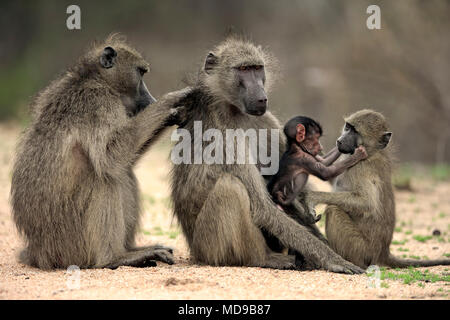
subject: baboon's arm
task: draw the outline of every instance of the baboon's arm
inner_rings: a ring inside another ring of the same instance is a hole
[[[364,213],[371,212],[372,204],[370,200],[366,197],[359,193],[342,191],[338,192],[325,192],[311,191],[306,193],[305,198],[306,202],[311,205],[315,205],[321,203],[329,205],[335,205],[339,207],[346,212],[351,216],[357,217],[363,215]]]
[[[139,113],[137,115],[134,120],[137,134],[136,135],[136,139],[137,139],[134,152],[137,154],[142,154],[156,136],[160,134],[165,127],[168,126],[171,119],[177,116],[177,110],[176,108],[177,104],[191,92],[193,88],[187,87],[187,88],[166,94],[159,100],[155,103],[149,106]]]
[[[139,156],[139,152],[149,140],[152,140],[165,126],[165,122],[177,112],[171,109],[182,98],[187,94],[188,90],[185,89],[167,94],[157,102],[148,107],[132,118],[127,118],[123,115],[115,113],[102,111],[98,117],[92,120],[89,130],[79,130],[79,142],[83,147],[96,174],[103,177],[108,176],[115,176],[120,177],[123,173],[124,168],[128,168],[134,164]],[[99,100],[91,103],[99,108],[106,108],[110,110],[119,110],[124,107],[116,101],[102,101],[102,95],[98,94]],[[100,115],[107,115],[108,119],[102,119]]]
[[[332,164],[339,158],[341,154],[338,149],[339,148],[335,147],[329,151],[324,157],[316,156],[316,159],[323,164],[323,165],[328,166]]]
[[[307,157],[303,157],[300,159],[298,159],[298,166],[300,166],[307,170],[309,173],[323,180],[329,180],[341,174],[348,168],[355,164],[360,160],[356,157],[352,156],[344,160],[338,162],[334,164],[327,166],[320,162],[316,161],[312,156],[308,155]]]

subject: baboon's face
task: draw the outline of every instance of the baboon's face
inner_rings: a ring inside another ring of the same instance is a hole
[[[337,143],[338,148],[341,153],[353,154],[356,148],[362,145],[364,146],[369,156],[385,148],[389,144],[392,134],[392,133],[386,130],[386,125],[384,119],[377,113],[364,110],[359,113],[367,112],[367,116],[363,117],[363,116],[357,117],[358,113],[355,113],[356,116],[350,116],[346,122],[341,136],[338,138]]]
[[[244,113],[257,116],[261,116],[266,112],[268,101],[265,89],[266,76],[263,59],[253,57],[246,46],[223,52],[218,56],[210,52],[206,58],[204,71],[205,71],[208,85],[214,94],[223,98],[232,105],[238,108]],[[250,56],[245,59],[245,55]]]
[[[133,52],[129,51],[124,48],[117,48],[117,50],[111,47],[106,47],[103,52],[100,58],[100,64],[103,70],[103,75],[111,85],[120,93],[122,102],[126,109],[127,115],[133,116],[150,104],[154,103],[156,100],[151,94],[147,88],[143,79],[144,75],[149,71],[149,65],[144,59]]]
[[[339,152],[346,154],[353,154],[355,150],[358,146],[362,144],[362,139],[360,134],[355,128],[355,127],[350,124],[346,122],[341,135],[337,140],[337,142],[336,142]]]
[[[267,96],[264,88],[265,80],[265,75],[264,66],[260,65],[242,65],[234,68],[237,85],[237,99],[240,104],[241,110],[251,115],[261,116],[266,112],[267,106]]]

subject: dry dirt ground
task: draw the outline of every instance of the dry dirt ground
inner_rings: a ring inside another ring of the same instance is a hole
[[[47,272],[19,264],[16,259],[22,243],[12,222],[8,198],[10,186],[12,157],[19,132],[19,127],[2,125],[0,129],[0,299],[7,299],[448,299],[450,291],[449,268],[443,266],[415,269],[429,275],[428,281],[405,281],[401,279],[383,279],[378,288],[370,287],[370,278],[366,275],[351,276],[318,271],[305,272],[272,270],[259,268],[198,266],[189,262],[189,256],[185,241],[176,222],[172,217],[168,188],[169,152],[169,137],[165,138],[148,153],[138,166],[137,171],[142,193],[143,211],[142,229],[138,236],[138,245],[161,243],[175,247],[176,264],[171,266],[161,263],[157,267],[141,269],[122,267],[116,270],[80,270],[78,286],[75,273],[69,273],[65,270]],[[441,258],[450,252],[450,182],[436,182],[429,179],[417,179],[412,181],[415,192],[396,192],[397,208],[397,226],[391,250],[395,255],[419,258]],[[390,278],[407,273],[411,274],[416,271],[382,270],[382,275],[390,271]],[[416,236],[430,236],[435,229],[441,230],[442,236],[422,239]],[[328,184],[321,184],[321,189],[328,190]]]

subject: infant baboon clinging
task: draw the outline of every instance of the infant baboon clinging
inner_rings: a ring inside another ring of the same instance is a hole
[[[148,63],[133,49],[117,36],[112,36],[103,43],[94,47],[83,56],[78,63],[40,93],[33,103],[33,119],[18,148],[12,179],[11,198],[13,217],[18,229],[25,237],[27,247],[20,254],[21,262],[44,269],[64,268],[70,265],[77,265],[82,268],[130,266],[155,266],[155,260],[173,263],[173,259],[169,248],[158,246],[135,248],[135,237],[139,224],[139,199],[137,182],[132,169],[143,150],[170,121],[175,121],[177,111],[171,108],[187,92],[181,91],[168,94],[156,103],[142,80],[149,67]],[[154,101],[151,107],[144,108]]]
[[[391,139],[391,133],[387,131],[387,125],[384,116],[377,112],[370,110],[361,110],[347,117],[343,133],[337,142],[339,150],[343,153],[353,153],[355,149],[362,145],[367,149],[368,158],[348,169],[336,179],[336,192],[331,193],[319,192],[311,192],[305,197],[310,204],[324,203],[329,205],[325,211],[326,219],[326,234],[331,247],[346,259],[363,268],[376,264],[394,267],[449,265],[450,259],[422,261],[400,259],[392,255],[389,250],[395,225],[395,203],[391,179],[391,153],[386,147]]]
[[[346,261],[310,232],[308,228],[299,224],[279,209],[271,199],[266,188],[266,183],[259,170],[262,165],[258,158],[258,163],[189,164],[185,163],[174,165],[171,178],[172,197],[175,214],[180,222],[190,248],[192,257],[198,262],[214,265],[240,265],[279,268],[293,268],[294,257],[272,252],[267,246],[261,231],[262,227],[280,240],[283,245],[303,254],[306,260],[317,267],[336,272],[359,273],[363,270]],[[224,137],[227,129],[241,129],[244,133],[249,129],[265,129],[269,146],[271,140],[270,129],[280,130],[279,121],[267,111],[266,80],[270,80],[270,61],[267,54],[261,48],[241,39],[230,37],[208,54],[199,81],[194,90],[182,104],[188,107],[188,118],[183,127],[191,133],[190,144],[193,151],[195,145],[203,142],[194,138],[194,121],[202,121],[203,130],[216,129]],[[230,145],[223,146],[223,159],[237,148],[236,143],[233,139]],[[285,145],[283,140],[277,147],[283,153]],[[250,152],[248,143],[245,145],[245,155]]]

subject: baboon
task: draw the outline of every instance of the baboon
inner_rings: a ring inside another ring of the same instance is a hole
[[[157,260],[173,264],[171,249],[163,246],[135,247],[135,236],[139,226],[139,202],[138,185],[132,168],[142,153],[166,126],[177,120],[177,109],[172,108],[180,98],[184,97],[188,90],[172,92],[156,102],[147,89],[142,77],[149,71],[149,64],[119,36],[113,35],[104,42],[94,46],[72,67],[40,93],[32,103],[33,118],[30,126],[23,135],[18,148],[12,176],[11,199],[13,217],[18,229],[25,236],[26,246],[19,258],[23,263],[43,269],[65,268],[70,265],[76,265],[82,268],[116,268],[123,265],[136,267],[155,266]]]
[[[310,118],[301,116],[297,116],[288,121],[283,129],[287,139],[287,144],[286,151],[281,158],[278,171],[268,184],[268,189],[272,196],[274,202],[284,207],[290,205],[299,195],[303,190],[308,180],[309,174],[313,174],[323,180],[329,180],[339,175],[347,168],[353,165],[367,156],[363,147],[356,148],[355,154],[343,161],[333,164],[341,154],[336,146],[323,158],[318,155],[322,150],[322,146],[319,139],[322,135],[322,128],[319,123]],[[306,223],[311,224],[316,223],[321,217],[310,214],[302,216]]]
[[[392,255],[389,250],[395,225],[395,203],[391,179],[391,151],[387,147],[392,135],[388,130],[387,124],[383,115],[377,112],[365,109],[357,112],[346,118],[343,132],[337,143],[340,152],[347,154],[352,153],[361,145],[365,147],[368,155],[366,159],[349,168],[337,178],[335,192],[330,193],[322,192],[309,192],[306,196],[306,201],[311,204],[324,203],[328,205],[325,211],[326,219],[326,234],[330,245],[338,254],[362,268],[366,268],[370,265],[383,265],[393,267],[450,265],[450,259],[419,261],[407,259],[400,259]]]
[[[266,187],[266,182],[259,170],[262,166],[259,158],[257,164],[247,163],[242,164],[234,163],[193,164],[183,163],[174,165],[171,174],[171,194],[174,205],[174,213],[180,222],[194,261],[211,265],[250,266],[277,268],[294,268],[294,257],[272,252],[267,246],[261,231],[262,227],[280,240],[283,245],[300,252],[317,267],[335,272],[360,273],[364,270],[346,261],[310,232],[308,228],[299,224],[279,209],[271,199]],[[264,50],[243,39],[231,35],[207,55],[203,70],[199,74],[198,82],[183,104],[187,108],[189,116],[183,127],[191,133],[190,144],[193,148],[202,142],[194,138],[194,121],[202,121],[203,130],[217,129],[224,137],[227,129],[239,129],[243,132],[249,129],[267,129],[268,145],[271,145],[270,129],[280,130],[279,121],[271,113],[266,111],[268,105],[266,91],[270,86],[272,73],[270,55]],[[236,146],[234,139],[230,145],[223,146],[223,158],[233,152]],[[280,142],[278,151],[283,153],[285,144]],[[245,147],[246,154],[250,152],[248,143]]]

